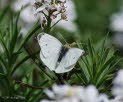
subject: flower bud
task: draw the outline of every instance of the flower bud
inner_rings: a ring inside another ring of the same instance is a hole
[[[46,24],[47,21],[46,20],[44,16],[42,22],[43,25]]]
[[[49,17],[52,19],[54,19],[58,16],[54,14],[53,14]]]
[[[61,19],[68,21],[67,20],[67,14],[63,13],[61,15]]]

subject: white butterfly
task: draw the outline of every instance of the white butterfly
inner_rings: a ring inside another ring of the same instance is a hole
[[[65,45],[63,46],[61,42],[57,39],[54,37],[50,35],[45,33],[42,33],[37,36],[38,42],[40,46],[41,50],[40,53],[40,57],[42,61],[51,71],[55,71],[57,73],[64,73],[69,71],[73,69],[76,63],[80,57],[81,56],[84,54],[84,50],[82,50],[78,48],[70,48],[69,46]]]

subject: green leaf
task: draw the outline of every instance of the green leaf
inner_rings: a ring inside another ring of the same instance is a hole
[[[18,22],[21,11],[22,10],[20,10],[17,15],[16,22],[15,20],[15,25],[13,35],[11,32],[12,37],[10,41],[10,50],[11,54],[12,54],[15,48],[16,43],[18,38],[19,33],[18,30]]]
[[[0,63],[2,67],[5,74],[7,74],[7,68],[6,64],[7,64],[4,59],[3,59],[1,55],[0,56]]]
[[[119,58],[119,60],[115,54],[116,50],[113,48],[106,48],[105,41],[103,41],[100,47],[102,49],[94,49],[96,48],[90,40],[88,40],[88,42],[87,47],[83,48],[88,51],[85,51],[89,53],[87,56],[83,56],[82,58],[83,59],[79,61],[80,69],[81,67],[81,72],[80,76],[82,80],[82,83],[86,85],[91,84],[92,84],[99,88],[103,86],[110,78],[110,81],[112,77],[109,77],[109,75],[113,75],[116,69],[115,68],[117,67],[115,67],[119,62],[123,60],[123,58]],[[79,76],[78,78],[80,79]]]
[[[7,12],[8,12],[9,6],[8,6],[6,7],[5,7],[0,16],[0,23],[1,23],[3,19]]]
[[[39,53],[39,51],[35,53],[34,53],[31,55],[25,57],[19,62],[18,62],[12,70],[11,75],[17,70],[17,68],[25,62],[32,57],[33,57]]]
[[[9,55],[9,50],[8,50],[6,45],[4,41],[2,36],[0,36],[0,42],[2,46],[3,50],[4,48],[5,53],[9,59],[10,56]]]
[[[18,50],[19,51],[22,49],[25,44],[26,42],[27,44],[27,42],[31,37],[37,30],[41,29],[41,25],[37,23],[40,21],[38,21],[32,28],[26,35],[21,44]]]
[[[2,78],[6,77],[6,75],[1,73],[0,74],[0,79],[4,79]]]

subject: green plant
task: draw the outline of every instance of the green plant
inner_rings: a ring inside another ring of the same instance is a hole
[[[101,44],[101,46],[97,49],[95,49],[94,45],[93,45],[91,40],[88,40],[88,44],[85,46],[81,48],[87,49],[86,50],[88,54],[87,55],[82,57],[82,58],[79,62],[80,67],[81,71],[81,74],[77,74],[78,78],[80,78],[80,79],[82,83],[82,84],[87,85],[92,84],[96,86],[100,91],[106,91],[110,90],[112,84],[111,81],[112,79],[115,75],[115,71],[117,70],[116,66],[117,66],[119,62],[123,60],[123,58],[122,58],[118,56],[117,55],[117,50],[115,50],[112,46],[111,48],[107,48],[106,46],[105,39]]]

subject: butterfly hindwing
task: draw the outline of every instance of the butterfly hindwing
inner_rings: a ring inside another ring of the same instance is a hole
[[[70,48],[59,64],[60,65],[56,68],[55,72],[58,73],[62,73],[67,72],[73,69],[76,63],[80,57],[80,56],[84,54],[84,51],[78,48]]]
[[[40,51],[40,57],[42,61],[50,70],[54,71],[55,70],[58,57],[58,55],[54,55],[47,58],[44,57]]]

